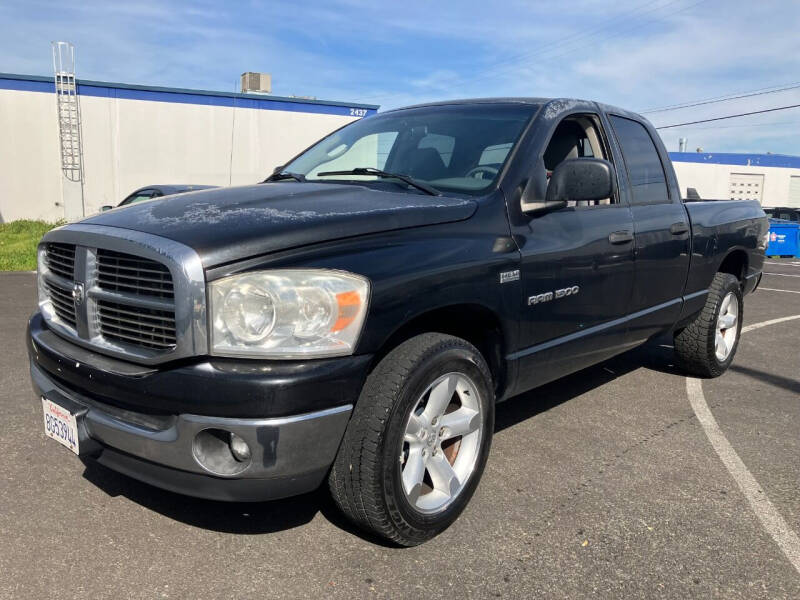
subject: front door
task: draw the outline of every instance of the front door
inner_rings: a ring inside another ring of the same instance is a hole
[[[625,349],[627,326],[625,321],[632,293],[634,273],[633,221],[628,204],[616,197],[589,203],[580,203],[530,219],[526,225],[517,227],[515,233],[521,249],[520,275],[525,296],[522,300],[521,336],[524,346],[509,357],[518,360],[518,391],[529,389],[609,357]],[[549,175],[562,160],[569,158],[596,157],[614,162],[599,117],[590,114],[569,116],[560,122],[551,137],[544,155],[544,166]]]

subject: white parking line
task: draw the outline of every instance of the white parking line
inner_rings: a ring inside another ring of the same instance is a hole
[[[765,275],[771,275],[789,277],[795,277],[800,278],[800,275],[794,274],[787,274],[768,272],[764,272]]]
[[[800,319],[800,315],[795,315],[791,316],[783,317],[770,320],[749,325],[742,328],[741,333],[745,333],[751,331],[767,326],[793,320]]]
[[[779,513],[725,436],[709,408],[703,393],[701,380],[687,377],[686,384],[689,401],[712,446],[748,501],[752,509],[766,530],[777,544],[795,569],[800,573],[800,539]],[[753,324],[742,328],[741,333],[755,330],[766,326],[793,320],[800,319],[800,314]]]
[[[800,539],[792,530],[768,498],[739,456],[728,441],[710,410],[704,397],[700,379],[687,378],[686,382],[689,399],[696,415],[715,451],[742,491],[759,520],[789,560],[796,570],[800,573]]]
[[[800,261],[782,262],[772,261],[768,261],[768,260],[764,262],[767,264],[783,266],[800,266]]]
[[[759,286],[758,290],[782,292],[800,294],[800,291],[786,290],[781,289],[769,288],[761,287]]]

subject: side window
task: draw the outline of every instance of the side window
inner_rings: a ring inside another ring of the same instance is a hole
[[[505,161],[507,156],[511,149],[513,143],[509,142],[507,143],[492,145],[485,148],[482,152],[478,162],[478,166],[495,166],[498,168],[502,166]]]
[[[594,158],[605,159],[606,155],[604,140],[601,136],[597,117],[593,115],[579,115],[567,117],[559,123],[552,135],[543,155],[544,164],[548,179],[559,164],[567,159]],[[588,206],[606,205],[616,202],[611,198],[589,202],[584,201],[576,203],[572,202],[567,205]]]
[[[647,130],[643,125],[630,119],[610,115],[610,119],[620,145],[630,181],[633,203],[639,204],[665,203],[670,201],[664,169],[654,143]]]
[[[145,189],[147,190],[142,190],[130,196],[123,201],[120,205],[129,205],[141,201],[150,199],[154,197],[155,191],[151,189]]]
[[[551,172],[564,160],[574,158],[605,158],[605,154],[595,121],[592,117],[588,116],[569,117],[563,120],[556,128],[548,144],[543,157],[547,171]]]

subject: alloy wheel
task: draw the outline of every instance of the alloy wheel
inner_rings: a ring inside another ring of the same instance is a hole
[[[735,344],[738,333],[738,324],[739,308],[737,298],[734,292],[729,292],[724,298],[720,307],[719,315],[717,319],[715,342],[715,353],[718,361],[723,362],[728,358]]]
[[[475,468],[480,451],[483,422],[482,403],[476,386],[468,376],[462,373],[453,372],[441,376],[428,386],[415,403],[406,424],[400,457],[403,490],[410,504],[418,511],[429,514],[443,511],[450,505],[464,488]]]

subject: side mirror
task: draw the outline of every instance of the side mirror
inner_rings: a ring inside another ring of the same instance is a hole
[[[103,205],[102,207],[101,205],[100,211],[102,212],[110,210],[114,207],[110,205]]]
[[[613,192],[613,167],[609,161],[591,158],[567,159],[557,166],[550,179],[545,202],[590,201],[594,201],[612,197]]]
[[[566,159],[556,167],[550,178],[544,202],[522,203],[522,210],[526,213],[548,212],[566,207],[568,201],[594,201],[609,198],[613,195],[613,185],[614,169],[609,161],[591,158]]]

